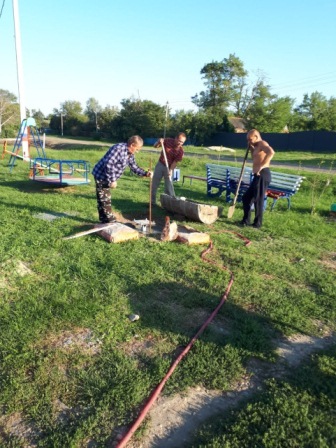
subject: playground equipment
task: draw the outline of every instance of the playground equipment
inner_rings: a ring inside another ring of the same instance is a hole
[[[85,184],[90,183],[89,177],[90,167],[89,162],[82,160],[69,160],[51,159],[46,156],[45,150],[38,131],[35,120],[30,117],[26,119],[23,119],[12,151],[7,150],[7,142],[4,143],[2,157],[6,154],[10,154],[9,166],[11,173],[15,165],[17,158],[30,162],[30,171],[29,178],[34,181],[48,183],[61,186]],[[28,153],[23,153],[23,142],[29,142],[33,143],[37,153],[37,157],[31,159],[28,145]],[[22,155],[19,154],[22,149]]]
[[[90,171],[88,162],[81,160],[62,160],[43,158],[38,157],[30,161],[30,173],[29,178],[34,181],[63,185],[73,185],[86,184],[90,182],[88,178],[89,171]]]
[[[23,151],[23,143],[32,140],[36,149],[38,156],[46,157],[45,151],[42,143],[37,129],[35,120],[32,117],[27,119],[23,119],[18,133],[15,141],[14,146],[12,151],[7,151],[7,142],[4,143],[2,158],[4,158],[5,153],[10,154],[10,158],[9,163],[10,171],[11,173],[15,165],[16,159],[19,158],[25,161],[30,161],[30,154]],[[22,155],[19,154],[22,149]]]

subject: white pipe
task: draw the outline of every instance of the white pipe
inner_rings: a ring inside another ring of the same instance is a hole
[[[167,100],[166,107],[166,111],[165,118],[164,129],[163,138],[167,137],[166,136],[167,121],[168,117],[168,112],[169,104]]]
[[[20,28],[19,17],[18,4],[17,0],[12,0],[13,4],[13,12],[15,32],[16,53],[17,67],[18,85],[19,99],[20,109],[21,123],[26,117],[26,111],[24,90],[23,81],[22,57],[21,46],[21,41]]]

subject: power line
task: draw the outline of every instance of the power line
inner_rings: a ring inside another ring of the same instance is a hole
[[[304,78],[296,81],[281,83],[271,85],[272,88],[278,90],[282,90],[294,88],[302,88],[333,83],[336,82],[336,72],[331,72],[327,73]]]
[[[3,1],[0,13],[0,20],[3,12],[3,9],[5,4],[5,0],[3,0]]]

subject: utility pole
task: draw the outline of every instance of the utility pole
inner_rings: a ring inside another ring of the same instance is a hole
[[[25,122],[24,125],[22,121],[26,119],[26,110],[24,90],[23,79],[22,59],[21,44],[21,39],[19,17],[18,4],[18,0],[12,0],[13,7],[13,11],[15,34],[16,55],[17,67],[17,73],[18,83],[19,101],[20,109],[21,127],[20,132],[22,135],[22,143],[23,159],[29,159],[28,129]]]
[[[167,137],[166,136],[167,121],[168,117],[169,104],[167,100],[166,106],[165,121],[164,125],[164,129],[163,138]]]

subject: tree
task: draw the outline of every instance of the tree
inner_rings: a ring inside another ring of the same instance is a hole
[[[125,140],[132,135],[140,135],[143,137],[150,137],[162,134],[163,126],[164,128],[165,111],[165,107],[159,105],[149,100],[142,100],[131,98],[121,100],[122,109],[113,121],[112,125],[114,134],[120,139]]]
[[[243,116],[249,128],[256,128],[263,132],[281,132],[290,121],[292,107],[294,102],[294,100],[288,97],[279,98],[277,95],[271,94],[269,86],[264,84],[262,81],[254,88],[253,98],[251,98],[249,106],[244,112]]]
[[[106,134],[110,137],[116,137],[114,134],[115,129],[114,128],[113,123],[117,116],[118,116],[119,110],[117,107],[108,105],[100,112],[98,121],[99,125],[99,128],[101,132]]]
[[[50,127],[56,131],[61,132],[59,131],[63,130],[64,134],[81,135],[83,125],[88,122],[88,117],[82,113],[82,108],[81,103],[77,101],[64,101],[61,105],[60,109],[54,109],[50,122]]]
[[[174,137],[180,132],[184,132],[188,137],[188,139],[194,142],[196,125],[196,114],[192,111],[187,111],[181,110],[176,112],[168,119],[169,125],[167,128],[167,135]]]
[[[43,113],[39,110],[32,109],[30,116],[32,116],[35,120],[37,128],[41,129],[42,128],[47,127],[46,125],[46,121]]]
[[[98,113],[102,112],[102,107],[100,106],[98,101],[94,98],[92,97],[87,100],[86,104],[86,108],[84,112],[88,117],[90,122],[94,125],[94,128],[97,133],[99,128],[98,121]]]
[[[18,129],[20,125],[20,112],[19,107],[16,96],[7,90],[0,89],[0,136],[4,127],[6,124],[9,128],[11,124],[14,128],[14,126]]]
[[[244,68],[242,61],[233,54],[230,54],[228,58],[225,58],[220,62],[213,61],[205,65],[201,70],[201,74],[207,89],[192,97],[192,100],[199,108],[206,109],[213,107],[218,107],[227,112],[230,107],[238,102],[246,85],[246,80],[247,72]]]
[[[311,95],[305,94],[302,103],[298,107],[294,109],[294,113],[292,121],[293,127],[299,130],[332,130],[333,128],[328,111],[330,112],[333,110],[332,101],[329,103],[325,96],[318,92],[313,92]]]
[[[328,130],[332,131],[336,131],[336,98],[332,97],[328,100],[327,114],[328,120]]]

